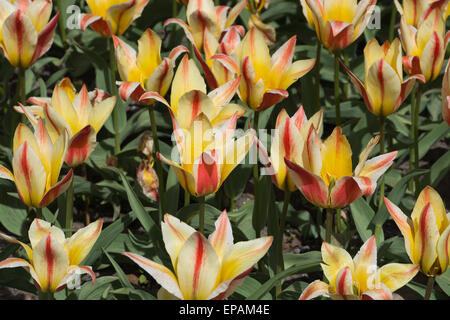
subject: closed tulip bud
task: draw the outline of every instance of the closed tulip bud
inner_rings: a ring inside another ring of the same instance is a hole
[[[172,50],[167,58],[162,59],[160,54],[161,44],[161,40],[157,33],[150,29],[147,29],[138,41],[138,53],[126,43],[114,35],[113,38],[118,69],[121,80],[119,91],[121,97],[125,102],[129,97],[138,103],[144,92],[157,92],[163,96],[167,93],[173,78],[175,61],[178,56],[183,53],[189,51],[183,46],[179,46]],[[147,104],[153,103],[155,101],[149,100]]]
[[[317,132],[321,131],[323,123],[323,111],[321,110],[308,120],[304,111],[303,106],[301,106],[294,116],[290,118],[284,108],[278,115],[274,134],[272,138],[270,158],[263,144],[257,139],[257,145],[259,149],[260,159],[266,167],[266,171],[271,177],[275,185],[282,190],[291,192],[296,190],[296,185],[288,173],[284,158],[301,165],[303,164],[303,158],[305,150],[305,144],[311,125]]]
[[[427,83],[436,79],[440,73],[443,65],[447,45],[450,38],[450,33],[445,34],[445,22],[443,16],[443,9],[446,2],[442,0],[433,3],[423,15],[418,25],[417,29],[407,24],[405,17],[401,17],[400,30],[401,41],[406,54],[403,60],[406,72],[410,75],[422,75]]]
[[[125,32],[133,21],[141,16],[142,12],[150,0],[105,0],[101,1],[95,0],[86,0],[91,12],[90,14],[82,14],[80,18],[80,26],[83,31],[89,27],[101,35],[108,38],[114,35],[120,36]]]
[[[365,67],[365,83],[363,84],[346,66],[342,64],[344,68],[349,75],[353,84],[361,95],[369,111],[375,115],[380,116],[387,116],[395,112],[409,95],[414,87],[416,80],[425,81],[423,75],[414,75],[403,82],[402,54],[400,41],[396,38],[391,45],[387,40],[381,47],[378,43],[376,39],[371,39],[364,49]]]
[[[144,257],[130,252],[123,253],[154,278],[161,287],[158,293],[158,299],[185,300],[217,300],[226,299],[243,281],[246,275],[250,273],[253,267],[267,252],[271,245],[273,240],[272,236],[259,238],[253,240],[234,243],[232,227],[225,210],[215,222],[215,231],[207,238],[185,223],[167,213],[161,225],[164,243],[171,260],[173,269],[168,268]]]
[[[336,127],[330,137],[322,142],[313,126],[311,126],[306,140],[302,166],[285,158],[285,162],[292,180],[308,201],[317,206],[324,208],[342,208],[350,204],[362,196],[369,196],[375,191],[378,179],[390,168],[398,151],[383,154],[369,160],[367,159],[379,140],[379,136],[371,139],[365,149],[360,153],[358,165],[353,172],[352,165],[352,150],[340,127]]]
[[[13,143],[13,156],[12,163],[13,173],[5,167],[0,166],[0,178],[11,180],[15,183],[19,197],[28,207],[42,208],[47,206],[68,189],[72,179],[73,173],[71,169],[64,178],[58,182],[59,174],[67,152],[68,144],[68,132],[62,131],[60,136],[52,142],[50,135],[46,128],[42,119],[38,119],[36,123],[34,132],[28,127],[21,123],[17,126],[14,136]]]
[[[450,222],[442,199],[436,191],[428,185],[419,195],[410,218],[405,215],[402,210],[385,197],[384,199],[387,208],[402,234],[404,238],[406,251],[412,262],[419,265],[422,272],[429,276],[439,275],[445,272],[449,267],[450,245]]]
[[[88,92],[84,85],[78,94],[76,90],[69,78],[65,78],[58,84],[55,87],[51,98],[35,97],[28,99],[35,106],[16,108],[16,110],[24,113],[34,127],[38,122],[38,117],[43,118],[47,130],[52,141],[56,141],[64,132],[68,133],[69,141],[67,153],[65,159],[66,164],[71,167],[75,167],[85,162],[96,146],[96,136],[110,115],[116,103],[116,97],[110,97],[105,93],[99,90]]]
[[[10,268],[23,267],[30,273],[35,285],[39,291],[53,293],[61,290],[77,276],[84,274],[89,274],[94,284],[95,280],[95,275],[90,266],[79,265],[89,253],[99,236],[102,228],[102,219],[98,220],[79,230],[74,234],[70,238],[66,239],[63,231],[59,228],[43,220],[35,219],[29,229],[28,234],[31,246],[19,241],[14,238],[0,232],[0,238],[14,244],[19,244],[25,249],[28,260],[17,258],[9,258],[0,262],[0,268]]]
[[[321,264],[324,275],[328,281],[328,284],[319,280],[312,282],[302,293],[299,300],[309,300],[321,296],[329,297],[334,300],[393,300],[393,293],[411,281],[418,272],[419,266],[412,264],[390,263],[378,269],[377,262],[377,249],[375,236],[371,236],[363,245],[353,259],[347,251],[343,249],[325,242],[323,243],[321,248],[323,264]]]
[[[137,178],[138,182],[141,187],[144,194],[149,198],[154,201],[159,201],[159,195],[158,191],[159,185],[159,180],[157,175],[153,167],[153,162],[149,162],[148,160],[142,160],[137,171]]]
[[[46,0],[16,1],[0,0],[0,46],[5,56],[14,67],[27,68],[49,50],[53,42],[54,35],[58,20],[59,12],[49,21],[52,10],[52,0]]]
[[[306,0],[302,4],[307,18],[310,25],[314,26],[319,39],[324,46],[331,51],[340,50],[344,49],[354,42],[364,31],[370,20],[370,18],[377,0],[362,0],[358,4],[356,0]],[[311,19],[311,14],[314,22]]]

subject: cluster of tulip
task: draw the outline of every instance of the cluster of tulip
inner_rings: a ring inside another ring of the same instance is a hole
[[[276,35],[273,27],[263,23],[259,13],[268,2],[252,0],[241,0],[233,7],[215,6],[212,0],[185,1],[187,22],[173,17],[164,22],[164,28],[171,24],[182,27],[189,46],[177,45],[166,58],[161,56],[162,38],[149,27],[137,42],[137,51],[121,37],[133,21],[141,15],[149,0],[87,1],[91,13],[80,16],[80,30],[92,29],[111,42],[111,95],[99,88],[89,92],[85,84],[78,92],[70,78],[65,78],[54,86],[52,97],[24,97],[25,71],[52,46],[59,13],[48,23],[53,8],[51,0],[0,0],[0,45],[6,58],[18,71],[22,94],[15,110],[23,116],[14,133],[12,171],[0,165],[0,177],[12,181],[22,202],[37,213],[28,231],[30,246],[1,232],[0,239],[23,246],[28,259],[10,258],[0,262],[0,268],[24,267],[30,273],[38,291],[51,294],[64,288],[76,274],[88,273],[94,281],[95,275],[91,267],[80,265],[93,247],[101,232],[102,220],[98,220],[73,233],[74,169],[86,162],[96,147],[98,134],[112,113],[115,136],[115,152],[120,152],[117,107],[118,98],[148,107],[152,132],[147,134],[140,151],[144,156],[136,177],[145,194],[160,205],[162,238],[172,264],[171,269],[135,253],[123,253],[156,280],[160,287],[158,299],[224,299],[231,295],[268,251],[274,240],[272,236],[262,236],[257,229],[257,239],[233,243],[232,225],[225,210],[216,220],[214,233],[205,238],[205,197],[216,193],[235,168],[247,157],[252,146],[257,148],[260,161],[276,187],[285,192],[277,250],[281,253],[284,224],[291,193],[299,190],[306,200],[327,211],[326,234],[321,249],[323,262],[322,267],[327,283],[315,280],[301,294],[300,299],[312,299],[321,295],[336,299],[393,299],[393,292],[405,285],[420,271],[432,279],[446,271],[450,262],[450,223],[442,200],[434,189],[427,187],[420,193],[410,219],[384,195],[384,175],[393,164],[398,151],[385,152],[385,118],[397,111],[414,89],[418,103],[412,107],[412,131],[415,142],[411,160],[418,169],[418,113],[422,84],[436,79],[442,70],[448,37],[445,33],[448,0],[394,2],[401,15],[400,38],[381,45],[372,38],[364,49],[365,82],[360,81],[340,59],[340,52],[355,42],[366,28],[377,0],[300,0],[308,25],[316,31],[319,44],[335,55],[336,78],[342,65],[369,111],[380,118],[380,134],[372,138],[360,154],[357,166],[352,165],[352,148],[341,127],[339,81],[335,80],[336,126],[330,136],[322,140],[324,111],[320,111],[308,118],[302,105],[291,118],[284,108],[278,114],[269,152],[258,135],[260,113],[280,103],[289,96],[288,88],[315,67],[319,70],[320,49],[316,58],[294,61],[296,37],[292,37],[271,55],[269,45],[274,45]],[[384,203],[404,237],[406,251],[413,264],[391,263],[377,269],[377,233],[366,241],[353,260],[348,252],[332,243],[333,215],[362,197],[375,194],[380,179],[380,207]],[[162,164],[168,165],[185,191],[188,204],[192,195],[199,203],[199,232],[184,222],[166,212],[165,178]],[[157,103],[166,106],[171,118],[178,159],[168,159],[160,150],[154,107]],[[65,231],[45,221],[41,210],[66,192]],[[450,126],[450,63],[446,70],[442,87],[443,117]],[[254,125],[238,138],[236,128],[238,119],[251,110]],[[251,13],[247,31],[235,22],[245,7]],[[254,178],[255,193],[254,216],[257,212],[259,169],[255,163]],[[380,155],[369,158],[380,141]],[[64,163],[68,168],[66,175],[59,180]],[[283,260],[278,258],[279,272],[283,267]],[[236,93],[242,103],[233,103]],[[404,80],[403,66],[409,77]],[[170,90],[170,100],[163,98]]]

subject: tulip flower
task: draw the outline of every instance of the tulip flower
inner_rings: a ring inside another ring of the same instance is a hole
[[[52,202],[60,195],[66,191],[72,180],[72,168],[63,179],[58,182],[59,174],[67,152],[68,142],[68,134],[64,131],[53,143],[42,119],[38,119],[36,124],[34,133],[25,125],[20,122],[16,129],[13,140],[13,156],[12,163],[13,173],[5,167],[0,166],[0,178],[10,180],[15,183],[19,197],[28,207],[42,208],[48,205]]]
[[[238,93],[242,101],[253,110],[260,111],[264,110],[280,102],[288,96],[287,88],[311,70],[314,66],[316,59],[301,60],[292,62],[296,41],[296,36],[291,37],[288,41],[271,56],[263,34],[255,28],[252,28],[243,39],[236,51],[240,67],[235,64],[232,68],[241,74],[241,80]],[[232,63],[232,61],[224,61],[224,63]]]
[[[231,27],[239,15],[239,13],[246,7],[247,0],[243,0],[239,2],[232,8],[225,6],[221,6],[215,7],[213,0],[199,0],[197,1],[189,1],[186,10],[187,23],[179,19],[173,18],[167,20],[164,24],[164,29],[167,25],[175,23],[182,27],[187,37],[198,50],[202,51],[204,44],[204,33],[207,32],[217,39],[221,36],[222,32]],[[243,30],[242,27],[239,28]]]
[[[306,1],[307,0],[300,0],[300,1],[302,8],[302,12],[308,23],[310,27],[315,29],[314,21],[314,17],[313,13],[309,7]]]
[[[309,202],[323,208],[343,208],[362,196],[370,196],[375,190],[377,181],[391,166],[398,151],[383,154],[369,160],[367,159],[379,140],[379,136],[371,139],[365,149],[360,153],[358,165],[352,174],[352,150],[340,127],[336,127],[331,135],[323,143],[318,136],[314,128],[310,127],[306,142],[302,166],[285,158],[285,162],[291,177],[297,187]]]
[[[126,31],[132,22],[141,16],[142,12],[150,0],[105,0],[101,1],[95,0],[86,0],[91,12],[90,14],[82,14],[80,18],[80,26],[83,31],[90,26],[96,32],[105,37],[109,38],[113,35],[121,36]]]
[[[427,82],[435,80],[439,75],[443,65],[447,45],[450,38],[450,32],[444,38],[445,28],[445,23],[442,11],[444,1],[439,1],[432,4],[422,17],[417,28],[417,29],[407,24],[405,17],[402,17],[400,25],[400,34],[403,47],[407,55],[403,58],[403,62],[406,72],[410,75],[414,75],[418,74],[423,75]]]
[[[29,120],[35,127],[38,121],[36,116],[42,117],[50,137],[54,143],[62,133],[67,132],[70,139],[67,152],[65,159],[66,164],[71,167],[75,167],[85,162],[96,146],[96,136],[110,115],[116,103],[116,97],[108,97],[107,94],[99,90],[88,92],[84,84],[78,95],[75,88],[69,78],[64,78],[60,83],[56,85],[51,98],[33,97],[28,101],[36,105],[29,107],[21,107],[20,111],[25,113]]]
[[[249,28],[256,28],[263,33],[268,44],[271,45],[275,43],[276,39],[276,33],[275,29],[271,26],[263,23],[259,13],[263,8],[267,9],[269,7],[270,1],[266,1],[264,0],[260,1],[248,1],[246,9],[251,13],[248,23]]]
[[[317,280],[311,283],[302,293],[299,300],[309,300],[321,296],[329,297],[334,300],[393,300],[393,293],[411,281],[418,272],[419,266],[412,264],[390,263],[378,269],[377,262],[377,249],[375,236],[371,236],[363,245],[353,259],[347,251],[343,249],[325,242],[323,242],[321,249],[323,262],[322,267],[324,274],[328,281],[328,284],[324,282]]]
[[[437,192],[431,187],[427,186],[419,195],[412,212],[410,218],[405,215],[400,208],[395,205],[389,199],[384,198],[386,206],[391,215],[401,232],[404,238],[406,251],[412,262],[419,265],[422,272],[429,276],[439,275],[445,272],[449,267],[450,245],[450,221],[441,198]]]
[[[0,232],[0,238],[14,244],[20,244],[25,250],[28,260],[17,258],[9,258],[0,262],[0,268],[10,268],[23,267],[30,273],[34,281],[35,286],[39,291],[53,293],[63,289],[76,275],[89,274],[94,284],[95,281],[95,275],[90,266],[79,265],[89,253],[99,236],[102,228],[102,219],[98,220],[79,230],[71,237],[66,239],[63,231],[59,228],[43,220],[35,219],[29,229],[28,234],[31,246],[19,241],[12,237]]]
[[[182,128],[177,119],[171,110],[169,110],[171,114],[175,138],[179,154],[180,164],[166,158],[158,152],[157,157],[163,162],[171,166],[175,173],[182,187],[188,192],[196,197],[202,197],[216,192],[228,176],[240,162],[242,162],[255,140],[255,133],[253,129],[249,130],[246,134],[236,139],[233,138],[238,116],[237,112],[227,121],[219,127],[214,127],[206,114],[202,112],[193,120],[188,130]]]
[[[316,32],[320,42],[330,51],[342,50],[354,42],[364,31],[370,19],[376,0],[362,0],[357,4],[356,0],[308,0],[302,4],[307,17],[310,17],[310,11],[314,22],[308,18],[308,22],[315,27]]]
[[[139,255],[128,252],[123,253],[153,277],[162,287],[157,294],[159,299],[203,300],[208,299],[218,300],[227,298],[243,281],[246,275],[250,273],[253,267],[266,253],[270,247],[273,240],[271,236],[248,241],[233,243],[233,235],[231,225],[225,210],[215,222],[215,230],[207,239],[200,233],[185,223],[167,213],[161,225],[164,243],[172,263],[173,271],[166,267]]]
[[[427,12],[431,5],[435,5],[442,6],[442,10],[446,8],[445,13],[443,13],[444,20],[447,19],[450,8],[447,6],[448,0],[402,0],[402,5],[398,0],[394,0],[397,9],[401,16],[405,18],[406,24],[417,28],[423,18],[424,13]]]
[[[168,58],[162,59],[160,55],[161,44],[161,40],[157,33],[150,29],[147,29],[138,41],[138,53],[126,43],[113,35],[116,59],[119,73],[122,80],[119,90],[119,94],[124,101],[131,97],[137,103],[144,92],[151,91],[157,92],[163,96],[167,93],[173,77],[175,60],[181,53],[189,51],[183,46],[179,46],[172,50]]]
[[[5,56],[14,67],[27,68],[49,50],[53,42],[54,35],[59,16],[59,12],[49,21],[52,10],[52,0],[15,1],[0,0],[0,46]]]
[[[176,118],[181,128],[188,130],[190,128],[193,121],[200,113],[204,113],[214,127],[229,120],[236,112],[238,117],[242,116],[246,111],[244,107],[229,102],[234,96],[239,85],[240,78],[233,79],[220,87],[206,94],[206,84],[194,61],[189,59],[185,54],[180,64],[173,79],[170,100],[170,105],[162,96],[155,92],[148,92],[143,94],[140,99],[141,104],[156,100],[162,103],[168,107]]]
[[[257,139],[257,145],[259,149],[260,158],[266,167],[268,173],[271,177],[274,184],[283,191],[296,191],[296,186],[287,171],[287,168],[284,162],[284,158],[292,161],[300,165],[303,165],[304,147],[311,125],[317,132],[321,131],[323,119],[323,111],[321,110],[315,114],[312,118],[308,120],[304,111],[302,105],[291,119],[283,108],[277,118],[274,134],[272,138],[270,159],[265,148],[261,142]]]
[[[365,65],[365,85],[341,62],[344,68],[349,75],[353,84],[363,98],[366,105],[370,112],[378,116],[387,116],[395,112],[409,95],[414,87],[416,79],[425,82],[423,75],[414,75],[403,82],[402,54],[400,41],[396,38],[391,45],[387,40],[382,47],[378,43],[376,39],[371,39],[364,49]]]
[[[445,74],[443,79],[442,90],[442,99],[443,107],[442,112],[443,118],[447,123],[450,127],[450,73],[449,71],[450,67],[450,63],[448,63],[446,69]]]

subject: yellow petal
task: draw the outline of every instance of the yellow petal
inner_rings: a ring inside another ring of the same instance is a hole
[[[414,221],[414,229],[418,231],[420,220],[420,216],[425,206],[430,202],[436,219],[436,225],[440,232],[442,232],[448,227],[448,223],[445,206],[443,201],[439,194],[435,189],[430,186],[427,186],[422,190],[417,199],[410,218]]]
[[[342,135],[342,130],[340,127],[336,127],[330,137],[326,139],[322,146],[321,154],[322,158],[322,162],[321,177],[328,186],[333,180],[334,182],[342,177],[347,176],[352,176],[352,150],[345,136]]]
[[[376,280],[385,285],[393,292],[397,290],[405,285],[415,277],[419,270],[419,266],[412,264],[392,263],[385,265],[378,270]]]
[[[176,273],[176,268],[178,259],[178,255],[182,247],[186,241],[196,230],[191,227],[187,224],[181,221],[177,218],[169,214],[164,214],[164,222],[161,223],[161,227],[163,236],[163,240],[165,245],[166,250],[171,258],[172,264]]]
[[[98,133],[111,114],[116,104],[117,99],[115,96],[106,99],[95,105],[89,115],[88,122],[94,129],[96,133]]]
[[[335,288],[336,278],[340,270],[344,269],[345,267],[349,267],[351,271],[354,269],[353,261],[350,255],[347,251],[343,249],[325,242],[324,241],[321,248],[322,258],[325,264],[321,264],[325,277],[327,278],[334,292]]]
[[[325,10],[326,21],[340,21],[348,23],[352,23],[354,17],[356,12],[357,4],[357,0],[343,0],[339,1],[333,0],[323,0],[324,11]]]
[[[177,108],[179,99],[186,93],[193,90],[198,90],[206,94],[206,86],[205,82],[198,69],[194,61],[188,59],[188,55],[185,55],[182,60],[175,74],[172,85],[171,98],[171,107],[175,114],[177,114]]]
[[[223,259],[222,266],[221,279],[222,281],[235,278],[247,271],[255,265],[267,252],[272,244],[273,238],[271,237],[264,237],[248,241],[239,242],[233,245],[226,253]]]
[[[53,226],[49,223],[44,220],[38,219],[36,217],[33,221],[29,229],[28,234],[29,239],[33,250],[45,235],[46,236],[50,232],[53,236],[59,243],[64,244],[65,242],[65,237],[64,233],[59,227]]]
[[[66,252],[61,244],[55,238],[51,233],[49,233],[41,239],[37,245],[33,249],[33,265],[37,275],[43,292],[55,292],[59,285],[67,273],[69,265],[69,259]]]
[[[217,283],[220,270],[220,262],[213,248],[204,236],[197,232],[190,236],[181,249],[178,257],[177,268],[177,276],[180,288],[185,300],[205,300],[213,290]]]
[[[162,61],[160,55],[161,44],[161,40],[157,33],[150,29],[147,29],[141,37],[138,42],[138,46],[137,65],[141,71],[145,79],[149,78],[156,68],[160,65]]]
[[[85,227],[80,229],[70,238],[66,241],[70,261],[70,265],[79,265],[83,260],[87,256],[97,240],[100,235],[103,223],[102,218]]]

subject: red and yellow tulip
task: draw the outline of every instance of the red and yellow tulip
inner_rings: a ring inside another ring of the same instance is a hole
[[[325,242],[323,242],[321,249],[323,262],[322,267],[324,274],[328,281],[328,284],[324,282],[317,280],[313,282],[304,290],[299,299],[302,300],[309,300],[321,296],[329,297],[334,300],[393,300],[393,293],[411,281],[418,272],[419,266],[412,264],[390,263],[378,269],[377,262],[377,249],[375,236],[371,236],[363,245],[353,259],[347,251],[343,249]]]
[[[23,267],[30,273],[38,290],[53,293],[62,289],[77,275],[85,274],[89,274],[95,283],[95,275],[91,267],[87,266],[79,265],[89,253],[100,234],[102,227],[102,219],[98,220],[79,230],[71,237],[66,239],[63,231],[59,228],[43,220],[35,219],[31,225],[28,233],[31,246],[19,241],[12,237],[0,232],[0,238],[11,243],[19,244],[25,249],[28,260],[17,258],[8,258],[0,263],[0,268],[10,268]]]
[[[369,111],[375,115],[380,116],[387,116],[395,112],[409,95],[414,87],[416,80],[425,81],[423,75],[414,75],[404,81],[403,79],[402,54],[401,43],[397,37],[391,44],[387,41],[381,47],[378,43],[376,39],[371,39],[366,46],[364,51],[365,63],[365,83],[363,84],[346,66],[342,64],[344,68],[349,75],[353,84],[361,95]]]
[[[367,159],[379,140],[379,136],[371,139],[365,149],[360,153],[358,165],[352,173],[352,152],[351,147],[340,127],[336,127],[330,137],[328,137],[323,143],[313,127],[310,127],[305,146],[302,166],[285,158],[285,162],[292,180],[308,201],[321,208],[343,208],[362,196],[370,196],[375,190],[377,181],[391,166],[398,151],[383,154],[369,160]]]
[[[123,82],[120,83],[119,93],[122,99],[126,101],[130,96],[134,101],[139,102],[140,97],[147,91],[157,92],[163,96],[167,93],[173,78],[175,60],[181,54],[189,51],[183,46],[179,46],[173,49],[168,58],[162,59],[160,54],[161,44],[161,40],[158,34],[151,29],[147,29],[138,41],[138,53],[125,42],[113,35],[116,58],[119,74]]]
[[[443,17],[443,5],[444,1],[439,1],[432,4],[422,17],[417,28],[407,24],[405,16],[401,18],[400,29],[401,42],[407,55],[403,58],[403,62],[406,72],[410,75],[415,75],[419,74],[423,76],[427,82],[435,80],[439,75],[443,65],[447,45],[450,38],[450,33],[445,34],[445,21]]]
[[[121,36],[125,32],[133,21],[141,16],[142,12],[150,0],[104,0],[100,1],[96,0],[86,0],[91,12],[90,14],[82,14],[80,18],[80,26],[83,31],[90,26],[96,32],[105,37],[109,38],[113,35]]]
[[[316,113],[312,118],[308,120],[302,105],[291,119],[283,108],[277,118],[275,130],[272,139],[270,157],[261,141],[257,140],[257,144],[260,152],[260,159],[266,167],[267,172],[271,177],[274,184],[282,190],[289,191],[295,191],[297,187],[288,173],[284,158],[300,165],[303,164],[305,142],[309,133],[309,129],[312,125],[316,131],[320,133],[323,123],[323,109]]]
[[[53,42],[54,35],[58,20],[59,12],[49,21],[52,10],[52,0],[34,0],[18,1],[0,0],[0,46],[5,56],[14,67],[27,68],[49,50]]]
[[[54,143],[63,132],[67,132],[70,139],[67,152],[65,159],[66,164],[71,167],[75,167],[85,162],[96,146],[96,136],[110,115],[116,103],[116,97],[110,97],[104,92],[97,89],[89,93],[84,85],[78,94],[76,90],[69,78],[65,78],[58,84],[54,87],[52,98],[31,97],[28,101],[36,105],[29,107],[21,107],[20,111],[25,113],[34,127],[38,124],[38,117],[42,117],[51,139]]]
[[[262,111],[280,102],[288,97],[287,89],[295,82],[311,70],[315,66],[316,59],[301,60],[292,62],[294,54],[296,41],[296,35],[291,38],[271,56],[263,34],[257,28],[252,28],[243,39],[236,51],[237,56],[240,66],[236,64],[231,68],[241,75],[241,79],[238,93],[242,101],[253,110]],[[219,57],[225,63],[232,64],[233,61],[227,61]]]
[[[60,195],[66,191],[72,180],[72,168],[63,179],[58,182],[59,174],[67,152],[68,144],[68,134],[64,131],[53,143],[42,119],[38,119],[36,123],[34,132],[24,124],[20,123],[16,129],[13,141],[13,156],[12,163],[13,173],[5,167],[0,166],[0,178],[11,180],[15,183],[19,197],[28,207],[35,207],[39,208],[47,206],[52,202]]]
[[[207,94],[206,88],[206,84],[201,74],[194,61],[189,59],[185,54],[180,64],[173,79],[171,90],[170,104],[160,95],[156,92],[146,92],[141,96],[139,101],[144,104],[156,100],[162,103],[168,107],[176,118],[180,127],[188,131],[195,118],[202,112],[206,115],[212,126],[216,126],[222,124],[232,118],[236,112],[238,118],[246,112],[245,108],[237,104],[229,103],[234,96],[239,85],[239,78],[235,78]]]
[[[442,85],[442,99],[443,107],[442,112],[443,118],[447,123],[450,127],[450,70],[450,61],[447,65]]]
[[[416,29],[424,18],[423,14],[427,12],[431,5],[435,5],[442,6],[442,10],[446,9],[443,13],[444,20],[446,20],[450,12],[450,7],[447,6],[448,0],[402,0],[402,5],[398,0],[394,0],[397,9],[401,16],[405,18],[406,24],[414,26]]]
[[[166,158],[157,152],[158,159],[172,167],[182,187],[191,194],[196,197],[200,197],[217,192],[220,187],[228,176],[235,168],[238,164],[242,162],[256,138],[255,131],[251,129],[244,135],[236,139],[233,138],[238,116],[237,113],[220,127],[214,127],[208,117],[204,112],[199,113],[193,120],[188,130],[182,128],[172,111],[170,111],[174,130],[174,134],[179,154],[180,164]]]
[[[384,198],[387,208],[402,234],[404,238],[406,251],[413,263],[420,265],[421,271],[429,276],[439,275],[445,272],[449,268],[450,244],[450,220],[445,209],[444,203],[438,193],[432,187],[427,186],[419,195],[410,218],[405,215],[402,210],[386,198]]]
[[[247,3],[247,0],[243,0],[239,2],[232,8],[225,6],[221,6],[215,7],[213,0],[199,0],[195,1],[189,1],[186,10],[187,23],[179,19],[173,18],[167,20],[164,24],[164,29],[167,25],[175,23],[182,27],[187,37],[198,50],[202,51],[204,47],[204,38],[206,37],[205,33],[209,33],[214,39],[219,39],[224,31],[231,27],[237,18],[239,14],[245,7]],[[239,28],[243,34],[243,29],[240,25]]]
[[[158,299],[205,300],[213,299],[217,300],[227,298],[242,282],[245,276],[250,273],[253,267],[266,253],[270,247],[273,240],[271,236],[248,241],[244,241],[233,244],[233,235],[231,225],[225,210],[215,223],[216,229],[207,239],[200,233],[185,223],[167,213],[162,224],[162,233],[166,249],[171,259],[173,271],[166,267],[139,255],[128,252],[123,253],[153,277],[162,287],[158,293]]]
[[[364,31],[370,19],[376,0],[362,0],[358,4],[356,0],[306,0],[301,3],[309,24],[314,27],[320,42],[330,51],[341,50],[347,47],[355,41]]]

